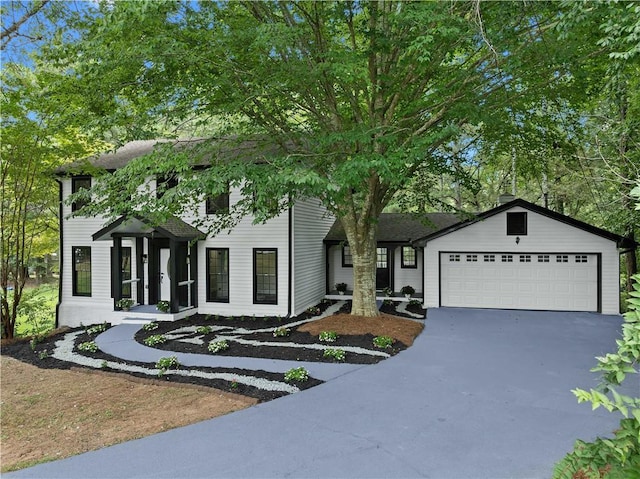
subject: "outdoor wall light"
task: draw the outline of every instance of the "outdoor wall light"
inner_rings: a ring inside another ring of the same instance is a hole
[[[144,263],[148,263],[148,255],[146,254],[142,254],[142,262]]]
[[[516,244],[519,244],[520,240],[520,238],[518,235],[515,240]]]

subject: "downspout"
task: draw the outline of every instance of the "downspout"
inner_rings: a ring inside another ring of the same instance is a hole
[[[54,180],[58,183],[59,191],[59,244],[58,261],[59,263],[58,268],[59,272],[58,289],[58,301],[56,305],[55,316],[55,328],[59,328],[59,312],[62,300],[62,289],[63,267],[64,264],[63,259],[64,255],[63,253],[64,249],[63,242],[63,188],[62,181],[59,179]]]
[[[290,206],[288,212],[288,273],[288,309],[286,318],[290,318],[292,314],[293,294],[293,270],[294,272],[293,263],[294,254],[293,250],[294,246],[293,235],[293,206]]]

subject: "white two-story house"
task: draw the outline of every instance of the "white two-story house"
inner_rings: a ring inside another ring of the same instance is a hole
[[[218,214],[240,199],[240,191],[232,189],[226,194],[203,200],[193,215],[169,218],[164,224],[154,225],[141,216],[107,222],[104,217],[70,216],[80,205],[66,203],[66,197],[82,188],[89,188],[95,180],[89,176],[67,175],[64,169],[58,172],[61,194],[61,231],[60,235],[61,285],[57,315],[59,324],[71,326],[103,322],[117,322],[125,317],[148,317],[159,301],[168,301],[172,319],[195,313],[229,315],[284,316],[296,315],[321,301],[325,294],[325,248],[322,241],[334,221],[317,200],[302,200],[283,213],[263,224],[252,224],[252,218],[244,218],[232,229],[210,237],[192,226],[194,217]],[[151,153],[157,141],[134,141],[111,153],[104,154],[90,160],[93,165],[108,170],[114,170],[141,156]],[[134,304],[133,311],[127,313],[117,312],[116,304],[120,298],[131,298]],[[157,179],[149,177],[148,181],[153,193]]]

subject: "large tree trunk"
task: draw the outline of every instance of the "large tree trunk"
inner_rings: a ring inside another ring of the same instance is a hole
[[[351,314],[360,316],[371,317],[379,316],[379,312],[376,302],[376,272],[377,222],[369,220],[354,222],[347,219],[341,219],[351,251],[353,262],[353,297]]]

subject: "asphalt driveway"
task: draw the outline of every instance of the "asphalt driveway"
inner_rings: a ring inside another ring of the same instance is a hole
[[[597,376],[589,371],[595,364],[594,356],[613,350],[622,318],[588,313],[561,313],[443,308],[429,311],[425,329],[412,348],[382,363],[353,370],[315,388],[215,419],[10,474],[5,477],[70,478],[111,477],[132,478],[155,477],[171,478],[222,477],[316,477],[549,478],[554,464],[571,448],[575,438],[592,439],[597,435],[608,435],[617,426],[617,418],[603,411],[592,412],[589,404],[578,404],[569,390],[576,387],[588,388],[597,385]],[[640,379],[636,376],[628,389],[638,391]]]

